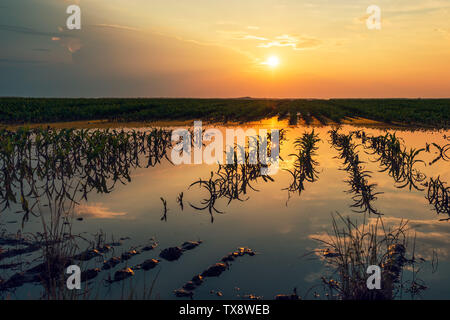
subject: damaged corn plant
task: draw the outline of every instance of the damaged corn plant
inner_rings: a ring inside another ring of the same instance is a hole
[[[199,211],[208,210],[211,217],[211,222],[214,223],[214,213],[220,214],[225,213],[216,207],[218,200],[223,199],[227,202],[227,205],[236,200],[242,202],[248,200],[246,196],[249,191],[258,191],[254,185],[261,180],[265,182],[274,182],[274,179],[269,175],[263,174],[268,167],[268,164],[261,160],[258,155],[261,147],[265,146],[270,157],[273,143],[270,139],[270,134],[264,144],[259,137],[249,137],[256,140],[256,148],[249,148],[250,141],[245,147],[235,145],[232,153],[227,153],[227,157],[233,156],[227,160],[227,164],[219,164],[216,172],[212,171],[208,180],[200,179],[192,183],[189,188],[196,186],[206,191],[207,195],[200,204],[196,205],[189,203],[192,208]],[[280,146],[286,139],[285,133],[283,129],[279,140]]]
[[[298,193],[300,195],[305,188],[304,183],[307,182],[315,182],[319,177],[319,173],[316,168],[319,164],[315,158],[317,155],[318,146],[317,145],[321,140],[318,135],[313,130],[309,133],[305,133],[300,137],[295,140],[294,145],[297,152],[296,154],[290,154],[291,157],[296,157],[293,165],[293,169],[284,169],[289,172],[292,177],[292,181],[288,188],[283,189],[288,191],[288,198],[290,198],[292,193]]]
[[[378,136],[368,136],[362,131],[356,131],[352,133],[359,138],[360,138],[364,147],[370,155],[376,155],[374,162],[379,162],[381,167],[380,172],[388,172],[389,176],[393,178],[396,187],[401,189],[407,187],[411,190],[424,191],[427,186],[425,197],[433,207],[437,214],[445,214],[450,215],[449,194],[450,189],[439,177],[435,178],[430,178],[425,182],[427,176],[416,167],[420,164],[426,165],[425,161],[417,157],[423,152],[431,153],[432,147],[437,150],[438,156],[428,163],[430,167],[440,160],[445,162],[449,161],[447,153],[450,148],[449,144],[441,146],[436,143],[427,144],[425,148],[417,149],[411,148],[408,152],[401,138],[398,138],[395,133],[388,133]]]
[[[33,216],[41,223],[41,231],[32,235],[32,239],[18,239],[27,242],[28,249],[16,250],[10,249],[0,256],[0,260],[4,257],[19,256],[24,253],[41,250],[40,263],[33,269],[18,273],[6,283],[0,283],[0,289],[14,288],[17,284],[29,282],[40,282],[45,288],[44,297],[55,299],[67,298],[67,294],[74,295],[65,290],[64,269],[73,262],[73,258],[85,239],[91,245],[92,241],[72,233],[72,224],[75,214],[73,209],[93,191],[100,193],[110,193],[117,182],[125,184],[131,181],[130,170],[144,165],[148,167],[157,165],[165,157],[168,161],[167,151],[171,146],[171,132],[167,130],[153,129],[144,131],[126,130],[97,130],[39,128],[35,129],[21,128],[15,131],[0,130],[0,214],[9,211],[21,216],[22,226]]]
[[[407,187],[411,190],[413,189],[421,191],[425,190],[421,186],[427,176],[418,169],[417,170],[417,165],[426,163],[417,157],[426,150],[425,148],[417,149],[411,148],[408,152],[401,138],[398,138],[395,133],[386,133],[385,135],[375,136],[368,136],[363,132],[359,131],[354,134],[359,138],[360,138],[364,147],[370,155],[373,155],[377,157],[372,161],[380,163],[381,168],[380,172],[387,172],[393,179],[396,185],[396,187],[401,189]]]
[[[332,216],[332,228],[331,233],[314,239],[323,247],[315,252],[320,258],[324,260],[329,271],[326,276],[322,276],[322,286],[328,299],[349,300],[385,300],[400,299],[406,294],[412,298],[419,297],[423,291],[427,289],[426,285],[418,276],[421,264],[427,262],[422,258],[418,257],[415,251],[415,238],[410,233],[407,221],[401,220],[397,226],[386,227],[381,215],[360,223],[338,213]],[[381,290],[368,290],[367,282],[368,276],[367,271],[369,266],[377,266],[381,268]],[[409,275],[405,276],[406,271]]]
[[[372,204],[377,198],[376,196],[382,193],[378,192],[375,192],[376,183],[368,183],[368,179],[371,178],[371,172],[364,169],[363,164],[359,157],[357,149],[358,145],[353,142],[352,138],[354,134],[352,133],[347,135],[339,133],[339,128],[336,128],[329,131],[331,139],[331,143],[335,149],[339,152],[339,159],[343,160],[343,166],[342,170],[348,172],[350,178],[345,181],[349,184],[350,188],[347,192],[354,195],[352,197],[354,203],[350,206],[357,212],[364,213],[380,214],[376,208]]]

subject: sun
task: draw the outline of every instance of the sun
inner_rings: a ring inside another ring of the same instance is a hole
[[[262,64],[264,64],[272,68],[273,68],[277,67],[280,63],[280,61],[278,57],[276,56],[271,56]]]

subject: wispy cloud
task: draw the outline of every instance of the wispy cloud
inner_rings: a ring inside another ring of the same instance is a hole
[[[77,207],[76,206],[75,213],[83,217],[89,217],[103,219],[108,219],[122,217],[128,214],[125,212],[116,212],[112,211],[101,203],[94,203],[90,205],[86,204],[83,204]]]
[[[399,4],[393,7],[383,10],[387,13],[394,14],[419,14],[427,12],[435,11],[439,11],[445,9],[449,9],[450,5],[448,1],[444,0],[433,0],[429,1],[421,1],[420,3],[412,4],[411,3],[405,4]]]
[[[269,39],[268,38],[251,34],[241,31],[222,31],[224,30],[218,31],[218,32],[226,36],[232,40],[255,40],[266,41]]]
[[[129,26],[113,24],[92,24],[94,25],[89,25],[90,27],[103,28],[107,28],[120,30],[133,31],[141,31],[141,29]]]
[[[450,29],[436,28],[435,31],[441,34],[446,38],[448,38],[446,39],[450,38]]]
[[[392,228],[408,222],[408,226],[407,231],[411,231],[407,235],[416,239],[416,245],[420,250],[420,255],[427,259],[431,258],[433,250],[437,251],[441,257],[445,257],[449,256],[449,250],[447,249],[450,243],[450,231],[447,223],[444,223],[438,219],[430,219],[424,220],[414,219],[410,220],[394,217],[383,217],[383,224],[387,231],[390,227]],[[308,236],[309,239],[327,241],[336,240],[335,235],[323,232],[321,233],[313,234]],[[363,227],[367,230],[369,225],[375,225],[376,218],[370,218],[367,224],[358,226],[361,231]],[[377,235],[384,236],[384,232],[381,227],[377,231]],[[441,248],[438,250],[435,248]]]
[[[260,48],[283,47],[290,47],[294,50],[302,50],[309,49],[317,47],[322,43],[319,39],[311,37],[305,36],[301,36],[285,34],[280,35],[273,38],[259,35],[255,35],[244,31],[226,31],[222,30],[218,32],[224,35],[229,39],[234,40],[241,40],[258,41],[257,47]]]
[[[258,47],[264,48],[279,47],[290,47],[295,50],[300,50],[309,49],[317,47],[321,44],[320,40],[315,38],[303,36],[295,36],[284,34],[286,35],[277,36],[276,38],[269,42],[258,45]]]

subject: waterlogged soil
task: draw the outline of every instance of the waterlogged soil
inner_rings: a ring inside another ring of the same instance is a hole
[[[230,201],[226,197],[215,199],[214,210],[199,210],[209,196],[206,188],[192,184],[200,179],[207,182],[218,169],[218,165],[174,165],[165,159],[153,167],[132,169],[130,180],[115,184],[114,189],[108,193],[91,192],[75,206],[76,219],[73,220],[72,233],[91,239],[101,231],[105,236],[105,247],[94,248],[80,240],[78,253],[73,262],[80,265],[83,271],[83,288],[89,288],[89,297],[93,299],[120,299],[128,297],[130,289],[137,298],[174,299],[299,299],[318,299],[325,298],[316,287],[321,284],[321,277],[329,271],[320,254],[307,255],[322,247],[316,238],[322,238],[333,229],[331,214],[336,212],[361,222],[376,216],[359,212],[348,181],[350,177],[338,150],[331,142],[330,126],[304,126],[288,127],[284,122],[267,121],[244,127],[287,129],[286,140],[282,144],[280,170],[269,179],[257,179],[236,199]],[[382,215],[385,226],[396,225],[408,219],[410,231],[415,235],[415,257],[423,260],[419,277],[428,288],[421,294],[424,299],[450,299],[450,222],[444,219],[450,218],[427,199],[430,177],[446,183],[450,181],[450,162],[444,157],[432,162],[440,156],[438,147],[449,144],[450,131],[414,131],[343,125],[341,135],[362,129],[365,136],[380,136],[393,131],[402,140],[407,150],[424,148],[415,166],[426,178],[416,183],[418,188],[396,183],[369,148],[361,146],[361,135],[353,137],[361,164],[371,175],[367,179],[374,187],[376,196],[370,204]],[[31,242],[0,241],[0,285],[11,279],[20,280],[18,273],[28,278],[30,270],[39,265],[40,250]],[[304,181],[302,192],[289,192],[295,161],[295,140],[313,129],[320,139],[315,157],[317,177],[311,181]],[[30,236],[42,232],[39,218],[32,217],[22,226],[22,220],[17,207],[13,206],[0,214],[2,239],[9,239],[6,235]],[[40,298],[44,288],[34,279],[1,293],[11,299]],[[166,201],[166,213],[161,198]],[[408,299],[406,292],[401,298]]]

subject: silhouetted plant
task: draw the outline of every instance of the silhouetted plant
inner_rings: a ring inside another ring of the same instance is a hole
[[[350,177],[346,182],[350,185],[350,189],[346,192],[354,194],[352,198],[354,202],[351,206],[353,208],[359,208],[359,210],[353,210],[360,213],[367,212],[376,214],[380,214],[372,205],[372,203],[381,192],[374,192],[376,184],[369,184],[367,179],[371,177],[370,172],[365,170],[362,165],[363,163],[359,158],[359,156],[356,150],[357,146],[352,141],[353,132],[348,135],[338,133],[339,128],[329,131],[331,139],[331,143],[340,154],[339,154],[338,158],[344,160],[344,165],[343,169],[349,173]]]
[[[325,247],[314,252],[326,262],[332,274],[322,277],[322,283],[329,299],[348,300],[390,300],[401,297],[404,291],[410,294],[412,298],[419,296],[427,287],[417,276],[418,271],[417,266],[425,260],[417,258],[415,252],[415,239],[411,239],[408,233],[408,222],[401,221],[397,227],[387,229],[381,216],[377,216],[375,222],[359,224],[349,218],[345,218],[338,213],[338,219],[333,214],[332,221],[332,232],[327,236],[314,238]],[[381,290],[369,290],[367,286],[367,270],[369,266],[377,266],[381,268]],[[403,279],[403,272],[408,268],[412,269],[412,277],[407,281]]]
[[[446,214],[450,216],[450,204],[449,200],[450,194],[450,187],[447,187],[445,183],[440,180],[440,177],[435,178],[437,179],[430,178],[430,181],[428,185],[428,191],[426,197],[430,204],[432,204],[438,214]],[[441,220],[449,220],[449,218]]]
[[[289,187],[283,190],[288,190],[288,196],[290,199],[291,193],[298,192],[299,196],[304,189],[304,181],[315,182],[319,178],[316,168],[319,164],[314,158],[317,154],[316,152],[318,149],[317,143],[321,141],[318,135],[313,131],[310,133],[304,133],[302,137],[295,139],[294,145],[297,152],[296,154],[290,154],[291,157],[295,157],[295,161],[293,165],[293,169],[284,169],[292,175],[292,182]]]

